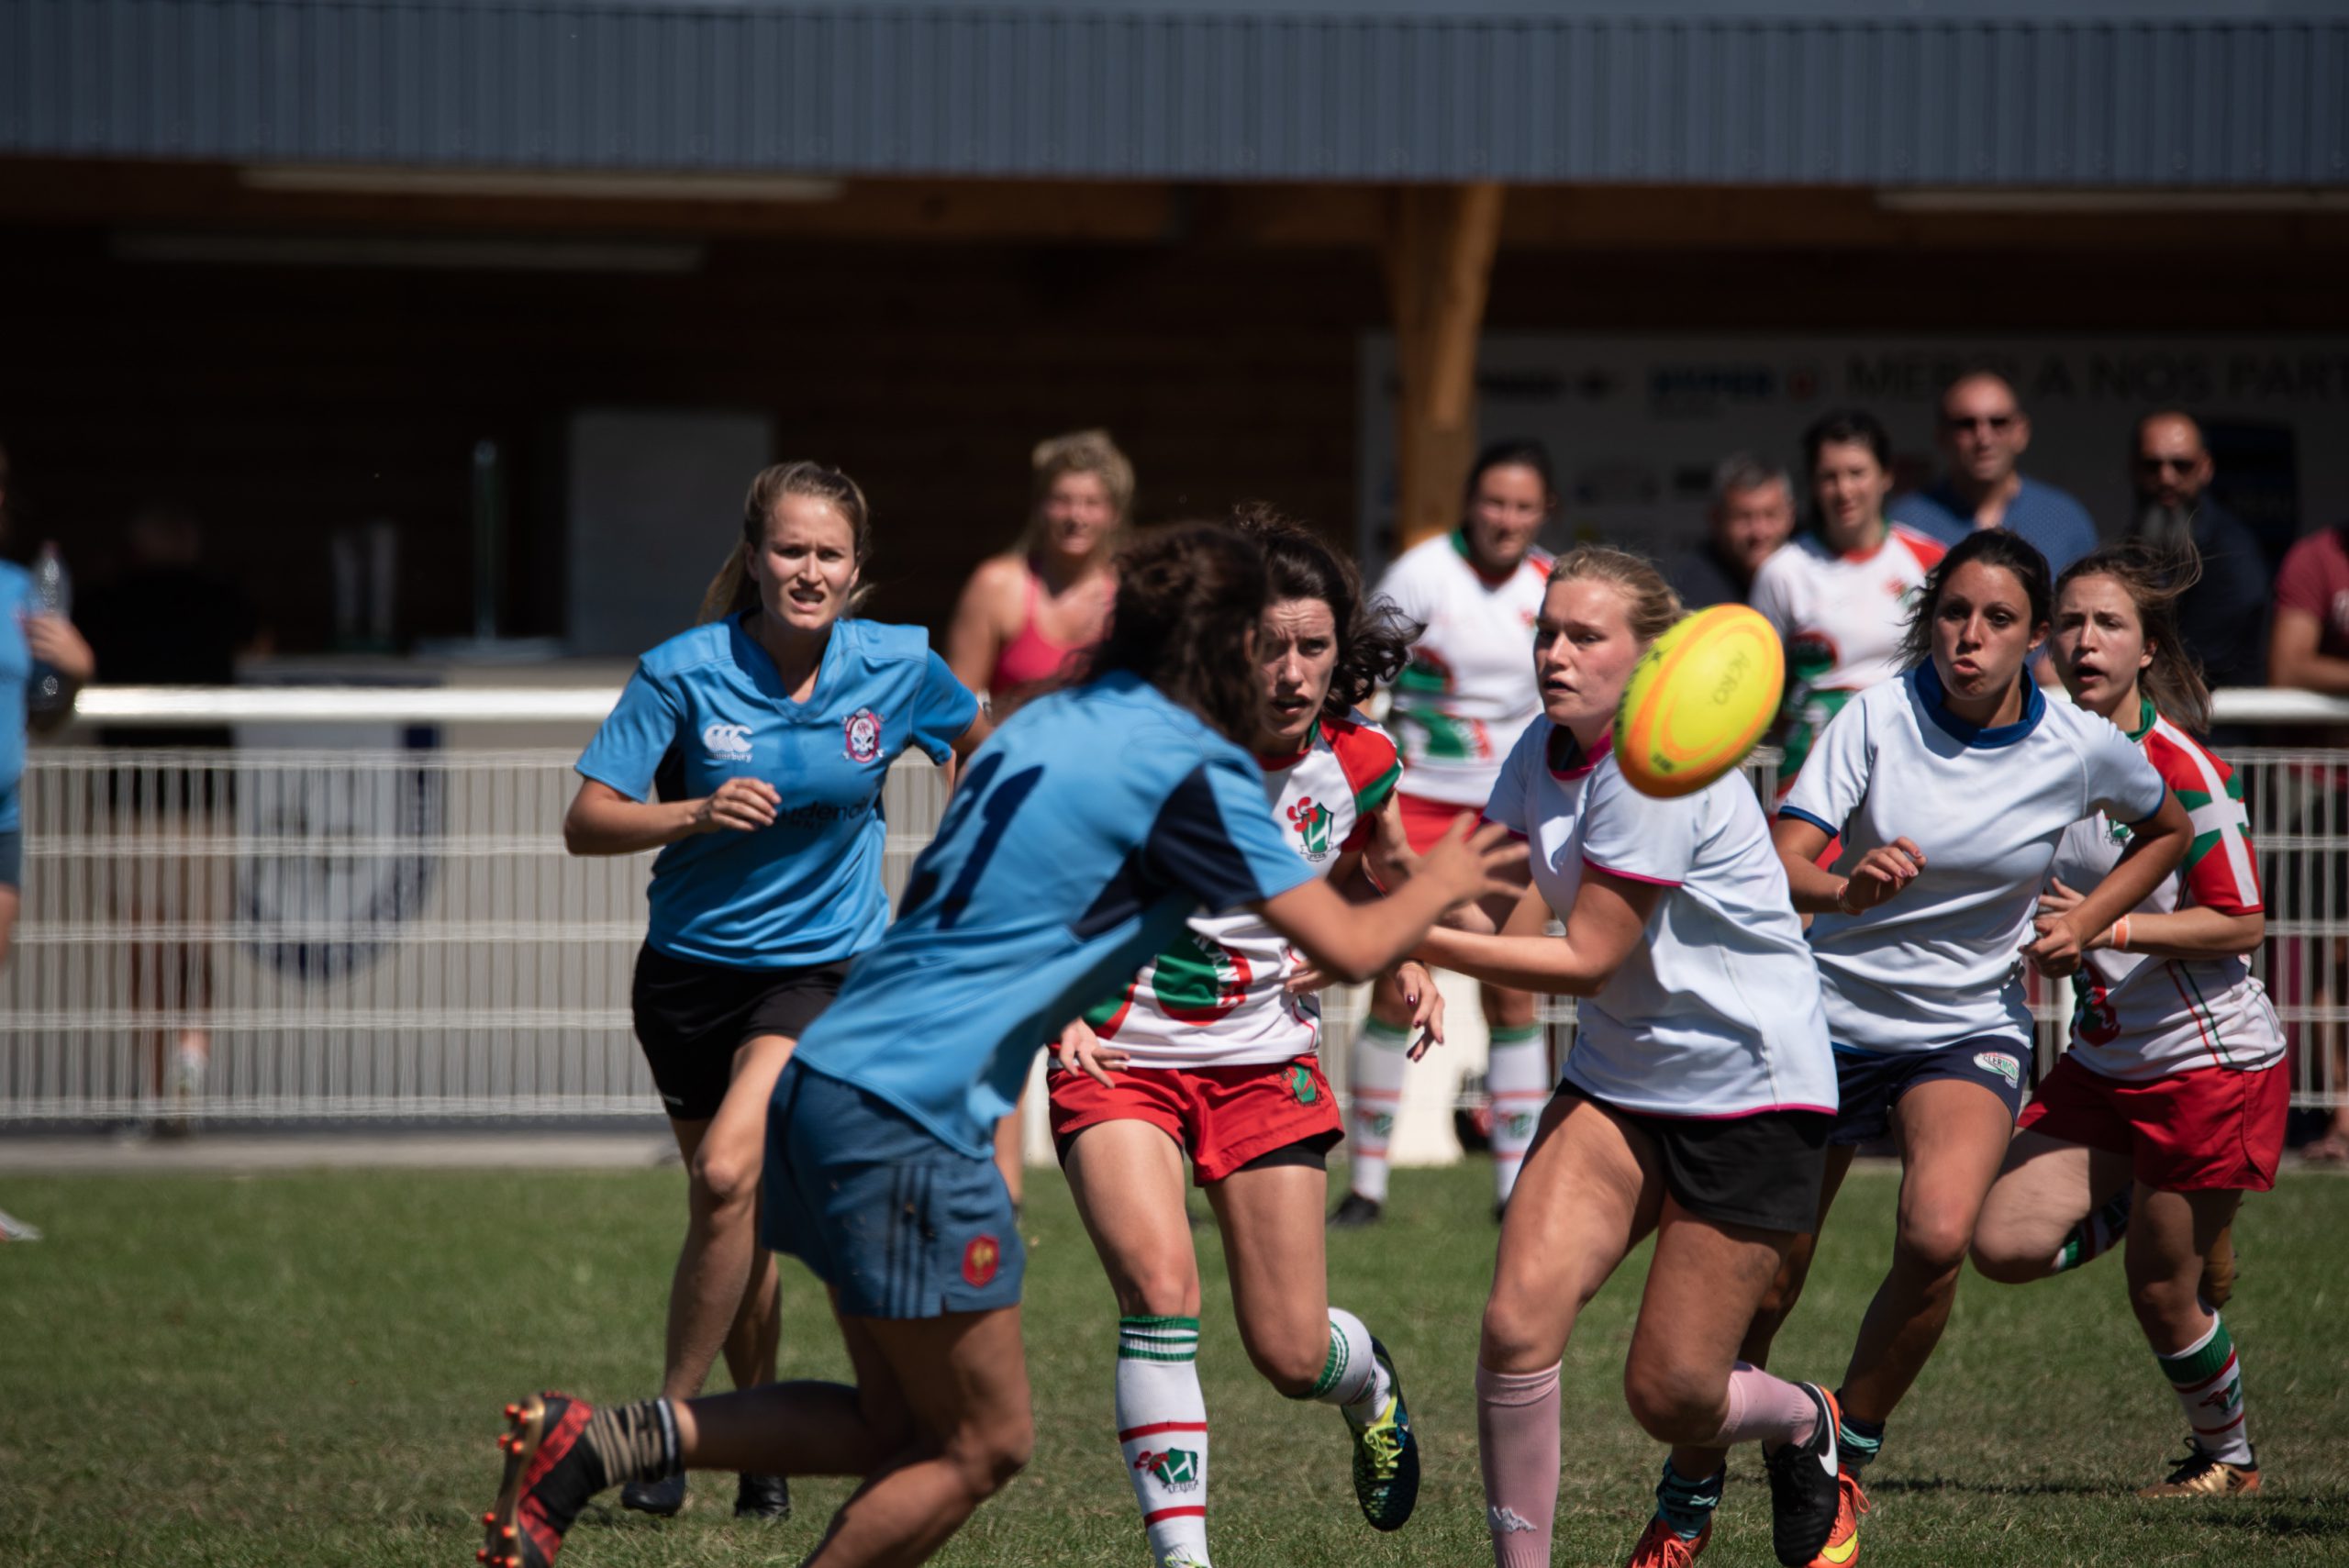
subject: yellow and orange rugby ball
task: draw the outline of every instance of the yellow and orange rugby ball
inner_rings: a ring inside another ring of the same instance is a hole
[[[1745,606],[1725,605],[1700,610],[1683,618],[1655,640],[1641,658],[1620,700],[1613,732],[1613,750],[1620,768],[1634,787],[1652,796],[1672,798],[1700,790],[1742,762],[1778,712],[1785,677],[1784,651],[1776,630],[1761,614]]]

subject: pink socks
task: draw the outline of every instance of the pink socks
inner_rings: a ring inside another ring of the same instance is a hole
[[[1753,1440],[1803,1442],[1811,1436],[1818,1419],[1818,1406],[1802,1388],[1740,1361],[1729,1378],[1727,1416],[1719,1432],[1703,1446],[1720,1449]]]
[[[1555,1365],[1536,1373],[1516,1374],[1492,1372],[1480,1364],[1475,1374],[1480,1455],[1496,1568],[1548,1568],[1560,1478],[1561,1429],[1560,1367]]]

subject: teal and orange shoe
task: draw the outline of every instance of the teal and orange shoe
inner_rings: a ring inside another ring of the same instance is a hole
[[[1420,1478],[1420,1464],[1416,1440],[1393,1361],[1384,1345],[1374,1337],[1370,1342],[1375,1360],[1386,1373],[1391,1393],[1385,1407],[1374,1419],[1360,1424],[1350,1411],[1344,1413],[1353,1432],[1353,1478],[1358,1503],[1367,1521],[1379,1531],[1399,1530],[1414,1512]]]
[[[1812,1562],[1811,1568],[1852,1568],[1858,1561],[1858,1519],[1869,1511],[1870,1506],[1855,1472],[1848,1468],[1839,1471],[1837,1512],[1827,1540]]]
[[[1653,1516],[1635,1546],[1625,1568],[1687,1568],[1706,1549],[1712,1527],[1709,1518],[1701,1532],[1693,1540],[1684,1538],[1661,1516]]]

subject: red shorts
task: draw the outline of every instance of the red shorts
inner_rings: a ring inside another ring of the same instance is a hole
[[[2211,1066],[2142,1082],[2120,1081],[2097,1073],[2065,1056],[2043,1079],[2017,1125],[2059,1140],[2130,1156],[2135,1179],[2154,1189],[2181,1192],[2221,1190],[2264,1192],[2272,1188],[2283,1149],[2289,1096],[2288,1074],[2279,1065],[2250,1073]]]
[[[1068,1140],[1085,1128],[1108,1121],[1139,1120],[1162,1129],[1191,1157],[1197,1185],[1219,1181],[1264,1154],[1319,1136],[1341,1134],[1343,1124],[1331,1089],[1315,1056],[1306,1054],[1286,1062],[1264,1062],[1225,1067],[1132,1069],[1112,1073],[1113,1086],[1105,1086],[1086,1073],[1052,1067],[1048,1075],[1052,1134],[1064,1154]]]
[[[1478,807],[1426,799],[1398,789],[1395,796],[1408,845],[1414,853],[1425,853],[1453,822],[1465,816],[1473,828],[1480,813]]]

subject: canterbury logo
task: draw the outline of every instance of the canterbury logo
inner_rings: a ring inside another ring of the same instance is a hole
[[[1502,1506],[1493,1506],[1488,1508],[1488,1520],[1491,1530],[1497,1534],[1531,1532],[1536,1528],[1531,1522],[1512,1509]]]
[[[702,739],[707,755],[715,761],[746,761],[751,758],[750,728],[746,725],[723,722],[713,722],[703,728]]]

